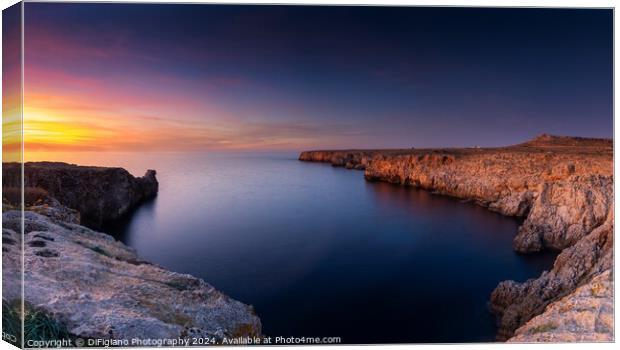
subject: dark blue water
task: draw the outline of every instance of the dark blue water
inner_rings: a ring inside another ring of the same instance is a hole
[[[506,279],[521,281],[534,277],[552,266],[552,255],[521,256],[513,252],[511,243],[519,225],[516,221],[475,205],[409,188],[364,181],[363,172],[297,161],[296,154],[183,155],[141,158],[140,163],[127,159],[123,165],[140,173],[148,166],[157,169],[161,188],[157,199],[141,206],[131,217],[108,230],[137,250],[142,257],[172,270],[201,277],[220,290],[234,298],[254,306],[262,321],[264,334],[274,336],[340,336],[344,343],[408,342],[452,342],[493,341],[496,331],[493,317],[488,312],[486,306],[490,293],[499,282]]]

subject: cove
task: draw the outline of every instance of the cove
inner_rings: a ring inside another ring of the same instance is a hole
[[[129,217],[104,229],[135,249],[141,257],[171,270],[200,277],[232,298],[253,305],[263,324],[263,332],[269,336],[341,337],[343,343],[481,342],[495,340],[495,321],[486,306],[491,292],[501,280],[523,281],[551,268],[555,254],[519,255],[512,250],[512,240],[517,231],[519,222],[473,204],[411,188],[364,181],[363,172],[298,161],[296,153],[221,153],[217,154],[179,154],[148,159],[124,159],[126,168],[145,166],[156,169],[160,187],[158,198],[141,206]]]

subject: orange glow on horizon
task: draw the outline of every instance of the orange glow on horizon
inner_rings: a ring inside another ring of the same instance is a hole
[[[75,153],[156,152],[218,151],[235,150],[295,150],[312,147],[337,135],[340,141],[349,137],[341,127],[330,125],[319,125],[295,117],[305,112],[304,106],[294,99],[279,98],[277,103],[263,104],[254,100],[254,93],[273,94],[271,87],[257,84],[245,76],[210,74],[196,77],[157,65],[158,59],[137,51],[120,41],[115,45],[90,46],[90,41],[66,40],[66,34],[32,24],[25,29],[29,40],[25,42],[23,131],[24,139],[24,160],[65,160]],[[13,137],[3,142],[14,150],[21,139]],[[114,32],[110,37],[116,40]]]
[[[56,160],[64,157],[61,153],[92,152],[124,152],[128,151],[149,152],[225,150],[271,150],[294,149],[306,143],[309,147],[313,144],[307,130],[307,126],[282,123],[247,123],[237,116],[203,102],[190,100],[186,97],[163,96],[160,100],[153,97],[151,92],[123,89],[99,88],[94,91],[76,89],[72,91],[62,83],[47,89],[38,80],[45,75],[27,78],[24,102],[24,137],[25,161],[35,160]],[[69,79],[71,87],[76,80]]]
[[[4,86],[3,107],[2,112],[3,116],[2,121],[2,135],[3,153],[2,157],[4,162],[17,162],[21,161],[22,140],[21,99],[19,84],[7,84]]]

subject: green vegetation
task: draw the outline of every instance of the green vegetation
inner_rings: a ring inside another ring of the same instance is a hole
[[[13,345],[20,347],[19,343],[21,340],[21,302],[18,300],[14,300],[10,302],[3,298],[2,301],[2,325],[3,339]]]
[[[108,253],[103,249],[97,246],[93,247],[88,247],[88,248],[97,253],[108,257],[111,257],[109,253]]]
[[[32,340],[40,341],[66,339],[70,338],[70,334],[62,323],[55,319],[43,309],[35,307],[28,303],[24,303],[24,331],[25,341]],[[12,335],[17,342],[12,342],[6,338],[4,339],[17,346],[21,338],[21,333],[22,329],[21,324],[22,320],[21,315],[21,301],[17,299],[10,301],[3,299],[2,302],[3,333]]]
[[[557,328],[557,325],[549,323],[541,325],[532,328],[530,332],[531,334],[542,333],[546,332],[551,331]]]
[[[174,280],[170,280],[172,281],[168,281],[164,282],[164,284],[179,291],[183,291],[188,290],[188,286],[184,283],[180,281]]]
[[[96,253],[100,254],[107,257],[113,257],[112,255],[102,248],[98,246],[91,246],[90,244],[80,241],[76,241],[74,242],[86,248],[91,250]]]
[[[64,339],[68,339],[70,335],[65,326],[46,312],[44,310],[30,306],[26,303],[26,307],[24,321],[24,331],[26,340],[45,340]]]

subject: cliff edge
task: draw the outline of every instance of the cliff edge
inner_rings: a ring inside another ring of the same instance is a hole
[[[118,218],[142,201],[156,195],[158,184],[153,170],[141,178],[132,177],[126,170],[117,168],[84,167],[59,163],[27,163],[25,169],[26,177],[25,206],[23,225],[24,235],[20,235],[22,212],[13,208],[8,197],[21,195],[19,189],[12,191],[13,186],[18,186],[20,165],[4,163],[3,192],[2,234],[3,294],[3,330],[9,330],[19,340],[22,293],[21,282],[22,260],[24,275],[23,299],[25,310],[25,340],[82,339],[125,340],[199,339],[198,345],[209,345],[205,339],[216,342],[239,337],[261,336],[261,323],[252,306],[246,305],[223,294],[204,281],[190,275],[175,273],[141,259],[134,250],[108,235],[80,225],[85,217],[97,223]],[[130,343],[117,345],[141,345]]]
[[[26,162],[24,166],[24,183],[26,188],[35,188],[44,190],[53,198],[64,206],[79,211],[81,224],[94,228],[99,228],[106,222],[117,220],[144,201],[156,196],[158,189],[158,183],[155,170],[148,170],[143,177],[135,177],[126,170],[121,168],[82,166],[56,162]],[[20,163],[3,163],[3,189],[21,187]]]
[[[561,303],[568,305],[565,299],[604,274],[613,274],[613,145],[612,140],[542,135],[530,141],[514,146],[491,148],[460,148],[430,149],[319,151],[302,152],[299,159],[306,161],[328,162],[335,166],[365,169],[365,179],[416,187],[436,193],[472,201],[505,215],[525,218],[514,239],[513,248],[520,253],[533,253],[546,249],[561,251],[550,271],[546,271],[538,278],[519,283],[514,281],[502,281],[490,296],[489,309],[498,316],[498,340],[506,340],[516,335],[515,341],[539,341],[544,340],[563,341],[595,339],[613,341],[613,320],[610,326],[610,304],[591,299],[596,326],[573,327],[568,313],[558,313],[552,327],[535,328],[539,332],[525,332],[528,322],[552,309]],[[560,330],[562,335],[549,335]],[[613,282],[607,286],[613,291]],[[584,296],[580,294],[581,302],[585,302]]]
[[[220,341],[226,338],[261,335],[261,324],[252,307],[227,297],[204,281],[189,275],[172,272],[140,259],[133,250],[110,236],[73,223],[55,221],[49,217],[26,210],[24,222],[24,299],[27,317],[47,317],[55,324],[55,328],[63,331],[56,334],[47,334],[47,339],[71,338],[96,339],[175,339],[208,338]],[[21,211],[8,211],[3,213],[2,247],[3,251],[3,302],[6,308],[19,303],[22,297],[20,285],[21,253],[22,238],[19,233],[21,216]]]

